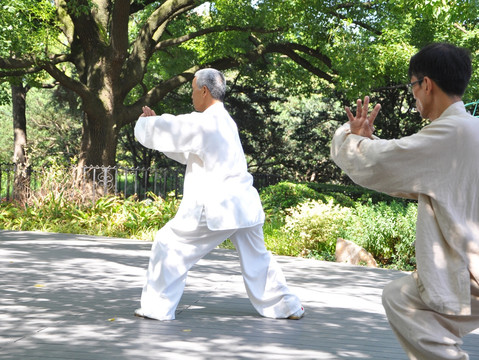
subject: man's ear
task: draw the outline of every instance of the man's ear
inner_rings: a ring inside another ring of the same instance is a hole
[[[433,90],[433,88],[437,87],[437,84],[432,79],[427,76],[425,76],[423,82],[424,80],[424,89],[427,95],[428,94]]]

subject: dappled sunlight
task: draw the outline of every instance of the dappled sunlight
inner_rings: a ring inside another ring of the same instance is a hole
[[[176,313],[176,320],[161,322],[133,317],[133,312],[138,306],[152,244],[145,242],[62,234],[0,232],[2,254],[0,272],[2,283],[0,290],[0,356],[3,360],[33,357],[40,353],[42,358],[110,359],[253,359],[395,359],[407,360],[388,325],[381,303],[381,290],[387,283],[406,274],[402,272],[282,256],[275,257],[282,268],[290,287],[300,298],[306,310],[306,316],[298,321],[263,318],[255,311],[246,294],[237,253],[231,250],[215,249],[190,270],[183,296]],[[465,338],[465,347],[473,354],[479,354],[479,334],[475,333]]]

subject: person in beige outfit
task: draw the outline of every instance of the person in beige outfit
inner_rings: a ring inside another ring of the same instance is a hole
[[[410,87],[416,102],[417,109],[422,117],[431,121],[416,134],[398,139],[384,140],[373,136],[375,118],[380,110],[378,103],[369,114],[369,98],[358,100],[356,114],[345,108],[349,121],[337,130],[333,138],[331,149],[332,158],[354,182],[362,186],[396,196],[416,199],[418,203],[418,213],[415,242],[417,265],[417,272],[389,283],[383,291],[383,303],[389,322],[399,341],[410,359],[426,360],[455,359],[469,359],[467,353],[461,349],[462,337],[479,327],[479,121],[467,112],[461,100],[471,76],[472,69],[470,56],[467,50],[445,43],[433,43],[422,49],[411,58],[409,66]]]

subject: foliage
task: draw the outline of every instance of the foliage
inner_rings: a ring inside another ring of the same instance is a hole
[[[321,200],[325,202],[332,200],[336,204],[346,207],[354,207],[358,204],[384,202],[388,203],[395,202],[399,202],[406,204],[408,200],[397,199],[383,193],[352,185],[336,185],[334,184],[310,182],[306,183],[299,183],[283,181],[277,184],[269,186],[261,190],[260,194],[264,210],[268,214],[273,217],[283,217],[290,213],[291,209],[300,204],[312,200]]]
[[[151,195],[152,199],[138,201],[134,198],[123,199],[119,197],[103,197],[90,204],[86,203],[79,206],[62,192],[52,193],[38,201],[24,208],[15,206],[12,202],[0,205],[0,218],[3,229],[21,230],[23,231],[34,230],[50,232],[83,234],[103,236],[135,238],[145,240],[152,240],[155,232],[170,220],[176,212],[178,204],[174,198],[167,200]]]
[[[374,204],[370,202],[366,204],[358,204],[352,211],[352,215],[348,220],[347,226],[344,230],[343,237],[358,244],[371,253],[378,262],[384,265],[389,265],[394,264],[394,266],[403,269],[412,270],[415,266],[415,258],[414,249],[415,233],[417,214],[417,206],[413,202],[406,205],[396,202],[388,204],[381,202]]]
[[[307,257],[311,254],[326,257],[335,253],[336,239],[341,236],[342,230],[346,225],[346,220],[350,214],[350,209],[334,205],[332,200],[327,203],[320,201],[311,201],[302,203],[293,208],[290,215],[286,217],[284,229],[289,236],[291,243],[295,245],[296,249],[292,255],[299,255]]]
[[[231,96],[226,100],[231,112],[238,125],[245,151],[248,156],[250,169],[256,172],[280,174],[283,178],[292,179],[296,181],[328,181],[340,177],[340,171],[332,162],[329,155],[329,143],[334,131],[343,121],[343,112],[339,105],[338,101],[315,94],[307,96],[291,96],[287,97],[281,93],[281,88],[271,88],[271,84],[266,84],[270,89],[264,88],[260,85],[255,87],[244,85],[242,80],[234,84]]]
[[[52,163],[59,163],[69,167],[76,157],[77,159],[80,146],[82,113],[79,98],[72,92],[62,87],[52,89],[32,89],[29,93],[27,100],[28,133],[32,135],[27,147],[29,156],[30,163],[35,165],[35,167],[46,166]]]
[[[57,37],[59,30],[56,26],[55,19],[55,8],[50,0],[3,0],[0,6],[0,57],[4,58],[19,59],[26,55],[35,57],[35,62],[46,57],[49,50],[55,47]],[[15,64],[14,71],[4,74],[10,82],[19,83],[25,83],[31,86],[39,86],[44,81],[49,78],[47,73],[38,68],[33,71],[23,72],[15,70],[19,67]]]
[[[301,43],[295,28],[291,27],[290,16],[295,11],[303,11],[301,5],[295,2],[287,5],[275,0],[233,2],[229,0],[217,0],[212,2],[188,0],[169,2],[144,1],[114,2],[109,7],[100,1],[60,1],[55,2],[45,1],[37,2],[47,9],[40,14],[54,14],[54,18],[49,18],[40,23],[42,28],[52,31],[53,46],[41,45],[41,55],[37,56],[33,48],[23,46],[19,55],[13,57],[5,50],[9,45],[0,42],[0,76],[10,76],[45,71],[59,83],[75,92],[81,97],[85,114],[81,143],[79,165],[114,165],[119,132],[122,128],[135,121],[144,105],[155,106],[169,94],[176,91],[191,80],[195,71],[202,67],[214,66],[222,70],[247,68],[249,63],[264,62],[270,54],[282,53],[282,57],[273,55],[275,64],[267,67],[280,65],[288,58],[292,58],[291,77],[296,77],[299,73],[303,79],[311,71],[321,78],[330,79],[328,72],[329,60],[320,50]],[[34,2],[27,0],[10,2],[1,9],[11,14]],[[34,25],[19,23],[19,34],[26,34]],[[14,21],[12,17],[4,17],[7,29]],[[198,7],[206,3],[210,6],[203,11]],[[295,21],[303,20],[300,16]]]
[[[311,183],[306,185],[283,182],[263,189],[261,195],[267,218],[264,228],[266,245],[280,255],[307,256],[325,260],[334,260],[335,244],[338,237],[352,241],[363,247],[372,254],[381,266],[409,270],[415,267],[414,241],[417,206],[415,202],[396,199],[383,194],[353,186]]]
[[[119,196],[112,196],[102,197],[93,201],[85,196],[86,192],[75,181],[73,172],[65,172],[62,167],[54,165],[39,176],[39,187],[32,192],[26,206],[13,203],[0,203],[0,225],[3,229],[20,230],[26,231],[31,230],[65,233],[74,233],[105,236],[134,238],[148,240],[152,240],[155,232],[174,216],[179,205],[179,201],[173,197],[165,199],[160,198],[154,194],[150,194],[148,199],[139,202],[134,196],[126,199]]]
[[[336,239],[340,237],[353,241],[371,252],[381,266],[410,270],[415,266],[414,249],[415,223],[417,208],[415,203],[392,202],[354,199],[362,199],[352,187],[323,184],[324,192],[317,192],[307,185],[283,182],[266,188],[260,193],[267,216],[264,226],[265,243],[268,249],[277,254],[292,256],[305,256],[323,260],[334,261]],[[84,194],[91,194],[77,185],[72,172],[65,172],[63,167],[54,165],[41,175],[37,188],[33,190],[26,205],[9,202],[0,202],[0,228],[15,230],[33,230],[64,233],[72,233],[152,240],[155,232],[174,216],[179,206],[179,200],[172,197],[162,199],[150,193],[147,200],[139,201],[134,197],[105,196],[94,200]],[[232,244],[227,242],[221,246],[232,248]]]
[[[354,185],[341,185],[326,183],[307,183],[308,187],[320,193],[333,197],[336,203],[346,207],[354,207],[356,203],[362,203],[373,202],[371,203],[383,202],[390,203],[394,201],[403,203],[407,203],[409,200],[395,198],[386,194]]]
[[[1,5],[0,30],[0,52],[2,55],[7,54],[36,54],[41,58],[45,53],[45,51],[51,42],[52,36],[54,39],[56,30],[52,25],[55,17],[55,9],[51,1],[45,0],[3,0]]]
[[[415,0],[383,1],[329,1],[229,0],[203,1],[183,0],[177,11],[164,12],[169,2],[144,1],[116,2],[104,7],[99,1],[58,1],[6,0],[0,7],[0,76],[24,75],[44,69],[40,78],[27,80],[31,84],[44,80],[45,69],[59,82],[77,93],[83,104],[82,123],[77,122],[72,134],[63,137],[84,143],[78,158],[86,156],[89,164],[104,162],[110,166],[115,161],[132,166],[171,165],[162,154],[137,146],[131,128],[145,103],[160,113],[167,112],[175,114],[192,111],[188,84],[197,67],[214,66],[226,72],[230,86],[227,104],[238,124],[251,168],[255,171],[272,172],[297,181],[334,181],[349,182],[331,162],[328,155],[329,141],[336,126],[345,120],[343,105],[350,105],[358,97],[370,94],[373,102],[381,102],[382,109],[376,125],[378,135],[384,138],[396,138],[416,132],[424,124],[414,109],[414,101],[404,88],[396,85],[407,83],[408,58],[429,41],[448,41],[468,47],[475,55],[479,49],[478,8],[475,1],[423,1]],[[479,98],[478,81],[479,71],[475,71],[465,98],[466,102]],[[32,133],[29,139],[41,144],[45,133]],[[78,136],[78,126],[83,126],[83,140]],[[62,115],[55,123],[68,122]],[[121,146],[115,154],[117,138]],[[0,102],[6,97],[2,91]],[[476,70],[478,57],[474,56]]]
[[[266,187],[261,192],[261,200],[265,213],[275,219],[282,218],[289,213],[289,209],[293,208],[299,204],[309,200],[314,200],[323,198],[322,195],[305,185],[288,182],[280,182],[278,184]]]
[[[58,163],[69,167],[78,155],[81,133],[81,122],[82,114],[78,98],[70,91],[61,87],[53,89],[45,89],[31,88],[26,99],[27,133],[28,137],[27,152],[29,159],[29,163],[36,167],[48,166],[52,163]],[[0,162],[8,163],[12,162],[13,148],[12,111],[11,106],[0,105]]]
[[[13,156],[13,130],[12,123],[13,125],[13,120],[11,112],[11,106],[8,107],[4,105],[0,107],[0,163],[11,163]]]

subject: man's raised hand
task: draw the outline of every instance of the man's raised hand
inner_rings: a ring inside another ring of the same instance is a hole
[[[139,116],[144,117],[150,116],[154,116],[157,114],[153,111],[155,110],[150,109],[148,106],[144,106],[142,107],[143,113]]]
[[[371,138],[374,131],[374,122],[376,117],[380,110],[381,106],[380,104],[376,104],[371,113],[368,116],[369,97],[365,95],[364,101],[364,105],[361,100],[362,99],[358,99],[357,102],[356,116],[355,117],[348,106],[345,109],[349,120],[351,133],[354,134],[366,137]]]

